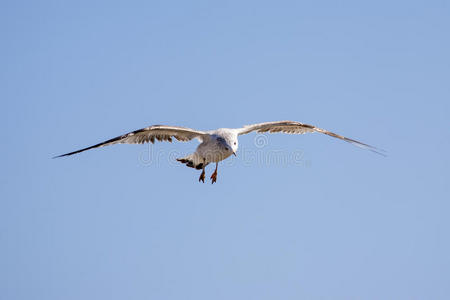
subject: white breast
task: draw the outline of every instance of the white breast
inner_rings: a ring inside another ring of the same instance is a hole
[[[222,147],[220,146],[215,138],[213,138],[200,144],[197,149],[196,152],[202,157],[206,160],[206,163],[217,162],[219,162],[227,158],[231,155],[231,151],[227,151]]]

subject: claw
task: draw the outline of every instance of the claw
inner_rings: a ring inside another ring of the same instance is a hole
[[[204,184],[205,178],[205,171],[203,170],[199,178],[199,183],[201,180]]]
[[[217,178],[217,170],[211,175],[210,180],[211,178],[211,184],[214,184],[216,182]]]

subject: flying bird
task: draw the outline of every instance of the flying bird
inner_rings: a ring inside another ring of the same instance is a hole
[[[236,156],[236,152],[238,148],[238,136],[253,132],[264,133],[275,133],[280,132],[290,134],[302,134],[316,132],[330,136],[369,150],[379,154],[384,155],[383,150],[314,126],[298,122],[290,121],[276,121],[247,125],[241,128],[224,128],[208,131],[201,131],[183,127],[160,125],[154,125],[127,133],[95,145],[75,151],[53,157],[55,158],[73,155],[91,149],[117,144],[141,144],[158,141],[167,141],[172,142],[173,138],[184,142],[196,139],[200,142],[195,152],[177,160],[189,167],[202,171],[199,178],[199,181],[205,182],[205,167],[211,163],[215,163],[215,169],[210,178],[212,183],[216,183],[217,177],[218,163],[232,155]]]

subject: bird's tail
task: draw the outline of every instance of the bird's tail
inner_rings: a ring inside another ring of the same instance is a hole
[[[188,167],[194,168],[199,170],[206,166],[208,163],[204,164],[204,159],[197,153],[193,153],[183,158],[179,158],[176,160],[184,164]]]

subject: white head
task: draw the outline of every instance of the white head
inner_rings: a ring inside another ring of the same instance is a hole
[[[217,140],[221,146],[222,148],[223,146],[224,150],[230,153],[230,155],[233,154],[236,156],[236,152],[238,149],[238,140],[237,136],[238,135],[233,132],[222,132],[217,138]]]

